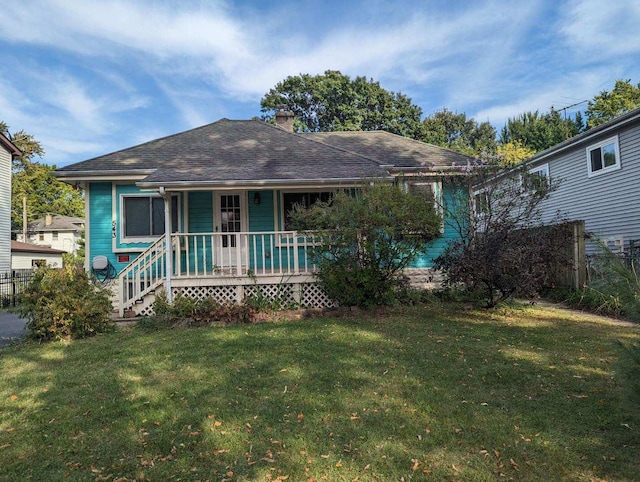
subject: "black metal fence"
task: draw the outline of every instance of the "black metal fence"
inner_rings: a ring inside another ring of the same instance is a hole
[[[35,271],[31,269],[22,269],[20,270],[13,270],[9,272],[0,272],[0,307],[16,306],[21,300],[22,294],[34,275]]]
[[[613,262],[619,262],[619,266],[627,269],[629,274],[639,278],[640,276],[640,252],[631,250],[625,253],[615,254],[604,254],[590,255],[586,256],[587,266],[587,284],[594,281],[603,280],[615,275],[616,271]]]

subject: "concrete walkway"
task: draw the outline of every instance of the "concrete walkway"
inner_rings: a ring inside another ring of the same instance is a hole
[[[27,333],[25,329],[26,320],[22,319],[16,313],[11,313],[4,309],[0,309],[0,348],[9,344],[22,337]]]

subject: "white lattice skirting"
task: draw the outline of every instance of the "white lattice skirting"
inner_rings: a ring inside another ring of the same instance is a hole
[[[177,279],[172,282],[172,292],[174,296],[178,294],[200,300],[211,298],[223,305],[242,304],[248,297],[258,297],[270,302],[276,302],[283,306],[290,305],[296,305],[302,308],[328,308],[337,306],[310,277],[282,280],[281,278],[261,279],[257,281],[242,277],[233,279]],[[432,289],[440,287],[443,279],[442,274],[429,268],[409,269],[404,272],[409,279],[409,283],[412,287],[420,289]],[[153,314],[153,299],[156,295],[150,293],[144,303],[134,306],[133,310],[140,316],[147,316]]]
[[[197,286],[186,283],[172,286],[172,292],[174,296],[178,294],[199,300],[210,298],[221,304],[229,305],[242,303],[249,297],[259,297],[270,302],[277,302],[282,305],[295,305],[305,308],[321,308],[334,307],[335,303],[329,299],[319,286],[312,281],[292,282],[260,283],[249,284],[245,282],[222,284],[213,282],[209,284],[204,280],[200,280]]]

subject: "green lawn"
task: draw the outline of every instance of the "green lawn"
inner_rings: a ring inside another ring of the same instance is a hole
[[[535,480],[640,480],[640,392],[622,367],[631,365],[617,339],[626,344],[640,341],[640,328],[559,310],[536,307],[487,312],[446,305],[430,305],[371,316],[150,331],[135,328],[80,341],[39,345],[31,343],[0,349],[0,480],[312,480]]]

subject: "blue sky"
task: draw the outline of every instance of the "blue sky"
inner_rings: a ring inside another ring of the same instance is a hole
[[[44,162],[62,166],[221,119],[246,119],[260,115],[260,99],[269,89],[289,75],[317,74],[333,68],[353,77],[361,75],[377,80],[385,89],[406,94],[428,115],[445,107],[501,128],[507,119],[528,110],[547,111],[552,105],[559,108],[594,97],[600,90],[610,90],[618,78],[640,81],[640,8],[639,0],[441,1],[399,0],[237,1],[215,0],[25,0],[4,2],[0,11],[0,119],[9,124],[12,131],[23,129],[35,136],[45,147]]]

